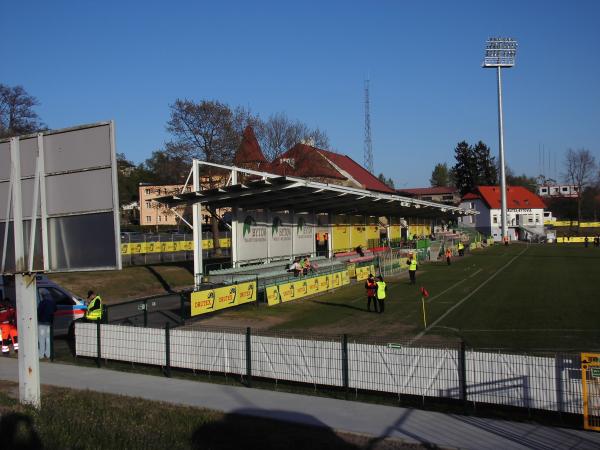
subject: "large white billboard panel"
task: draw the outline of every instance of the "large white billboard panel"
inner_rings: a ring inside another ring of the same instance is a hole
[[[20,177],[25,253],[25,260],[29,261],[29,236],[33,219],[32,214],[35,201],[36,241],[32,271],[53,272],[110,269],[121,269],[118,194],[114,126],[111,121],[66,129],[51,131],[20,137],[16,143],[6,140],[0,141],[0,268],[4,274],[16,271],[14,259],[13,210],[11,188],[17,180],[12,180],[11,144],[18,150],[21,172]],[[7,218],[8,206],[10,202],[10,213]]]

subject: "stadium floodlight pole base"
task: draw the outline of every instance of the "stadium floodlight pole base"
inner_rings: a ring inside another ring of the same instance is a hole
[[[506,184],[505,161],[504,148],[503,125],[502,91],[501,68],[500,66],[497,67],[498,101],[498,117],[499,139],[499,155],[500,177],[501,199],[501,232],[503,241],[508,236],[507,219],[507,199]]]
[[[203,271],[202,238],[202,226],[201,203],[197,202],[192,207],[193,242],[194,266],[194,284],[196,289],[198,289],[202,283]],[[198,193],[201,190],[199,166],[197,160],[193,160],[193,165],[192,169],[193,173],[193,186],[194,192]]]

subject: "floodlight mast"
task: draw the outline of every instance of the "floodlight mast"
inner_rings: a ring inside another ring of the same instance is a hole
[[[503,127],[502,92],[501,73],[502,68],[510,68],[514,66],[517,46],[517,42],[510,38],[494,38],[489,38],[486,43],[486,48],[485,55],[482,67],[487,68],[497,68],[498,113],[499,143],[499,157],[500,173],[501,195],[501,226],[502,240],[506,240],[508,235],[507,220],[507,209],[506,178],[504,148]]]

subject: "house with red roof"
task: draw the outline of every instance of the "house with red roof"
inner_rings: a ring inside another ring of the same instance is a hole
[[[271,162],[267,162],[262,152],[251,127],[246,127],[242,141],[234,158],[234,162],[236,166],[282,175],[295,176],[326,183],[335,184],[387,193],[395,193],[395,190],[387,186],[376,177],[348,156],[319,148],[303,143],[298,143]]]
[[[539,196],[521,186],[507,186],[507,215],[508,235],[511,240],[526,240],[537,235],[544,236],[544,212],[545,204]],[[501,241],[501,190],[499,186],[478,186],[474,191],[465,195],[461,200],[460,207],[475,209],[480,213],[475,216],[463,217],[459,218],[459,225],[470,227],[487,236],[492,236],[495,241]]]

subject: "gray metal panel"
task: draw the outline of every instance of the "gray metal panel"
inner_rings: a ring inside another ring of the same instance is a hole
[[[66,271],[79,270],[96,267],[101,268],[114,267],[116,259],[114,241],[119,237],[114,236],[114,217],[112,211],[105,213],[49,218],[48,222],[49,232],[50,271]]]
[[[46,177],[47,207],[48,215],[62,215],[80,212],[86,212],[113,209],[112,184],[112,172],[110,168],[97,170],[50,176]]]
[[[8,180],[10,177],[10,142],[2,142],[0,145],[0,181],[4,180]]]
[[[5,220],[6,220],[6,210],[8,198],[9,187],[9,183],[7,182],[0,182],[0,221]],[[12,218],[12,213],[11,216]]]
[[[35,173],[35,163],[37,156],[37,138],[29,138],[20,140],[19,144],[19,148],[21,157],[21,176],[24,178],[33,176]],[[31,213],[31,209],[27,210],[24,206],[24,213],[29,214]],[[24,199],[26,194],[23,191]]]
[[[111,166],[111,154],[110,127],[108,123],[104,125],[92,128],[88,128],[61,133],[51,134],[44,137],[45,167],[46,173],[50,173],[73,170],[78,170],[102,166]]]

